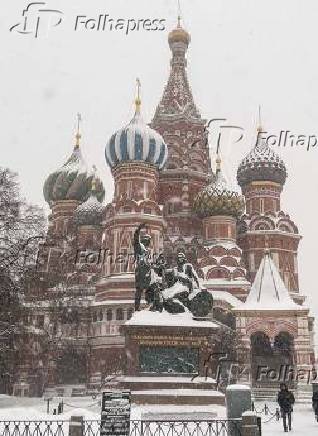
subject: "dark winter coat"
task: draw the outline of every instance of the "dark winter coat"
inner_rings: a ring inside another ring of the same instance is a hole
[[[286,413],[291,412],[294,404],[295,403],[295,399],[293,393],[287,390],[282,390],[278,393],[278,397],[277,401],[282,411]]]
[[[313,395],[312,399],[312,403],[314,410],[318,410],[318,391],[316,392],[314,392]]]

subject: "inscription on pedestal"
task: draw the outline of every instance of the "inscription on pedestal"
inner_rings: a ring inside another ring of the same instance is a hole
[[[139,345],[152,345],[175,346],[195,346],[199,347],[208,345],[207,337],[203,336],[199,336],[191,337],[187,336],[171,335],[132,335],[131,339],[138,342]]]
[[[198,348],[182,347],[177,347],[171,346],[167,347],[153,346],[140,346],[139,351],[139,358],[140,372],[143,373],[170,374],[191,374],[198,373],[199,363],[199,352]]]

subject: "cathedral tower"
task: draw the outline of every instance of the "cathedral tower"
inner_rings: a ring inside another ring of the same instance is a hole
[[[246,213],[240,221],[238,229],[238,241],[243,250],[249,273],[249,279],[253,282],[261,261],[266,247],[270,249],[276,266],[284,280],[286,286],[296,302],[303,302],[303,297],[299,295],[297,256],[298,245],[301,237],[296,226],[287,214],[281,211],[280,198],[287,175],[286,167],[282,160],[269,146],[261,134],[261,128],[259,127],[256,145],[240,164],[237,173],[237,180],[241,188],[246,201]]]
[[[134,299],[134,255],[133,238],[134,232],[139,224],[144,223],[152,240],[152,249],[154,254],[162,253],[162,237],[164,224],[158,194],[159,172],[165,165],[168,153],[168,149],[161,135],[149,127],[142,119],[141,112],[140,85],[138,80],[138,94],[135,101],[135,113],[129,124],[112,135],[105,148],[105,154],[106,160],[111,169],[114,178],[115,188],[113,200],[106,208],[104,240],[104,246],[107,250],[106,254],[104,274],[107,278],[99,289],[99,298],[103,299],[107,281],[107,294],[109,299],[116,295],[121,299],[125,297]],[[121,285],[117,286],[120,280]]]
[[[50,174],[45,181],[43,191],[45,200],[47,201],[52,211],[50,219],[49,233],[53,233],[56,237],[68,235],[72,230],[73,222],[73,217],[75,210],[80,204],[88,199],[91,191],[91,187],[94,176],[94,171],[88,167],[82,155],[80,144],[81,137],[80,130],[80,115],[78,115],[78,124],[76,136],[76,140],[72,154],[62,166]],[[105,193],[104,188],[100,179],[95,177],[95,189],[96,197],[99,201],[103,200]]]
[[[221,160],[219,156],[217,158],[216,175],[215,179],[200,191],[194,201],[194,210],[197,216],[202,220],[203,230],[203,244],[198,250],[198,266],[200,269],[200,275],[203,280],[204,286],[213,291],[224,290],[240,298],[244,299],[249,289],[249,284],[246,279],[246,271],[241,258],[242,253],[236,242],[236,236],[237,219],[244,209],[244,200],[237,192],[229,189],[221,170]]]
[[[164,206],[163,212],[167,225],[166,250],[172,249],[172,240],[176,248],[176,240],[182,235],[185,244],[190,246],[193,238],[201,235],[202,227],[199,219],[193,214],[192,206],[195,195],[206,185],[208,175],[210,171],[210,164],[206,142],[205,120],[203,120],[195,104],[189,84],[186,69],[187,65],[186,54],[190,41],[190,34],[182,28],[179,19],[177,27],[170,32],[168,40],[172,55],[170,66],[170,75],[161,100],[157,108],[151,125],[164,137],[169,149],[169,157],[166,167],[160,174],[159,187],[159,193],[160,201]]]

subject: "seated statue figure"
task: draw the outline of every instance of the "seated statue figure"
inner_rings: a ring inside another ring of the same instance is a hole
[[[184,312],[188,309],[190,309],[190,302],[189,297],[194,289],[200,289],[199,279],[195,270],[192,264],[188,263],[184,253],[180,252],[177,256],[177,266],[171,270],[166,272],[166,286],[163,292],[164,303],[164,307],[168,312],[177,313]]]
[[[194,288],[200,289],[199,278],[192,264],[187,262],[186,256],[183,252],[179,252],[177,256],[177,265],[174,269],[174,272],[176,280],[187,287],[190,294]]]
[[[164,304],[163,297],[163,288],[164,284],[163,284],[165,272],[166,264],[165,258],[161,253],[156,260],[156,261],[152,263],[151,268],[151,277],[150,284],[146,292],[146,301],[150,306],[150,311],[157,311],[162,312],[164,307],[163,302]]]

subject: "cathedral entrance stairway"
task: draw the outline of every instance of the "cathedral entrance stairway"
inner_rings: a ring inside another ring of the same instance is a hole
[[[126,376],[118,379],[118,384],[122,390],[130,390],[132,395],[132,401],[137,404],[196,404],[200,405],[217,404],[224,405],[225,399],[224,394],[216,390],[215,380],[198,377],[195,378],[182,376],[151,376],[147,377],[139,376]]]
[[[77,385],[58,385],[53,388],[47,388],[44,392],[44,396],[45,398],[56,397],[81,397],[86,396],[87,392],[87,390],[85,384],[79,384]]]

